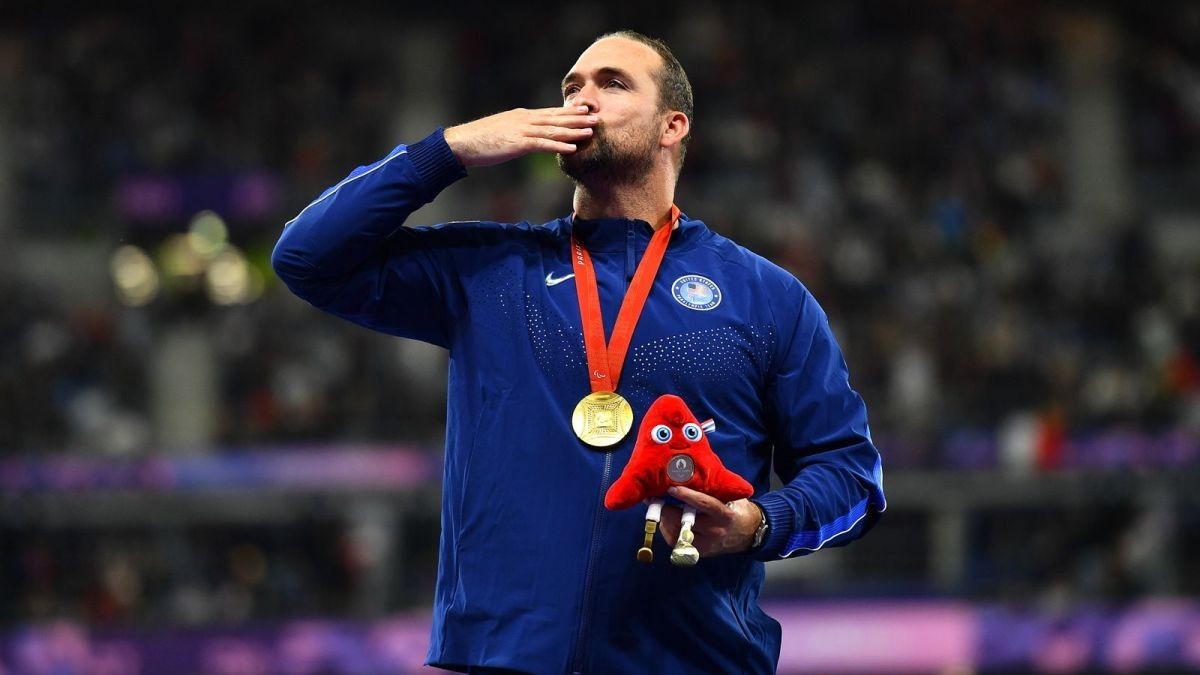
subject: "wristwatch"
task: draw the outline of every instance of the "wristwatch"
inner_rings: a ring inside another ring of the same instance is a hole
[[[753,536],[750,550],[755,551],[759,549],[765,541],[770,529],[770,525],[768,521],[765,509],[758,502],[751,500],[760,510],[761,520]]]

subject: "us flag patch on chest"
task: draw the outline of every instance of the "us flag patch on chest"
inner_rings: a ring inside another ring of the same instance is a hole
[[[706,311],[711,310],[718,306],[722,299],[722,293],[719,287],[712,281],[706,277],[692,274],[681,276],[672,283],[672,295],[682,306],[699,311]]]

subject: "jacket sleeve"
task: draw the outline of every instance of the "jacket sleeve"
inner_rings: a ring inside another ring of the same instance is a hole
[[[767,384],[767,422],[774,444],[774,467],[784,485],[755,499],[765,513],[771,526],[766,541],[754,555],[762,561],[805,555],[822,548],[846,544],[867,532],[887,505],[883,493],[881,456],[871,440],[864,401],[849,385],[847,365],[831,331],[826,314],[807,290],[799,287],[800,304],[794,327],[781,327],[778,360]]]
[[[453,271],[430,241],[439,228],[404,228],[403,223],[411,213],[433,199],[443,189],[466,174],[445,141],[441,128],[425,139],[412,145],[400,145],[376,163],[359,168],[323,193],[286,224],[272,255],[272,265],[278,277],[299,297],[324,310],[368,328],[449,347],[452,322],[461,305],[453,290]]]

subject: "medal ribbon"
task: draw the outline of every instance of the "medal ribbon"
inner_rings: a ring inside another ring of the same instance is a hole
[[[667,221],[652,237],[622,302],[610,341],[606,345],[597,284],[592,260],[586,248],[572,235],[573,266],[576,271],[576,288],[581,315],[591,390],[595,392],[604,391],[615,391],[633,333],[668,245],[672,230],[680,216],[680,210],[672,204]]]

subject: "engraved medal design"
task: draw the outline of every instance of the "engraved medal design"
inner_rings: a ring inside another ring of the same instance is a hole
[[[599,391],[588,395],[577,404],[572,416],[572,427],[577,436],[586,443],[595,447],[608,447],[617,443],[626,436],[632,427],[633,413],[631,405],[621,396],[614,392]]]
[[[686,454],[676,454],[669,459],[666,469],[667,478],[676,483],[685,483],[691,479],[694,473],[694,462],[691,456]]]

